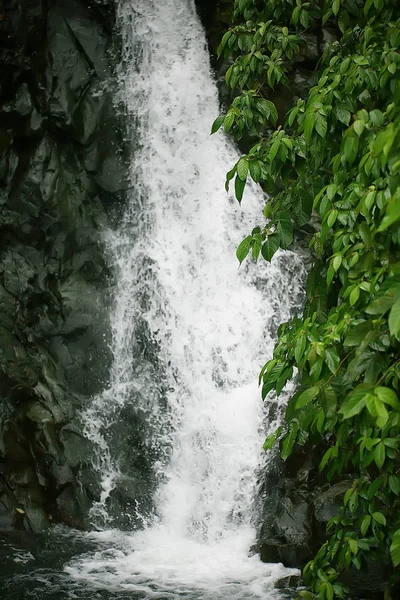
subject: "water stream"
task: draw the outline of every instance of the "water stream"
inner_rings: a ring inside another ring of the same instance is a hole
[[[85,535],[97,549],[67,563],[64,573],[75,590],[92,589],[138,598],[211,599],[275,598],[274,581],[289,571],[281,565],[263,563],[249,551],[255,540],[257,478],[265,460],[261,447],[267,430],[275,425],[266,422],[257,382],[258,371],[272,353],[277,326],[300,308],[304,275],[303,261],[295,252],[279,253],[270,264],[248,262],[239,268],[234,252],[239,242],[260,220],[264,198],[260,189],[248,187],[241,207],[224,189],[225,172],[237,161],[237,151],[221,132],[210,137],[210,125],[219,112],[217,90],[211,72],[204,34],[192,0],[120,0],[118,11],[124,46],[124,60],[120,75],[120,94],[126,107],[132,141],[131,194],[129,205],[116,231],[108,233],[108,245],[117,280],[112,320],[114,361],[109,386],[82,416],[86,434],[97,449],[93,467],[101,480],[101,496],[92,508],[91,518],[98,531]],[[114,426],[127,406],[132,406],[146,423],[145,450],[154,457],[152,469],[158,485],[146,515],[139,502],[131,509],[133,521],[144,526],[139,532],[118,531],[109,502],[124,475],[124,464],[118,451]],[[156,362],[139,348],[142,337],[156,355]]]
[[[93,519],[107,524],[107,499],[122,473],[108,444],[105,423],[114,410],[132,399],[132,389],[143,388],[135,397],[149,424],[148,438],[161,449],[156,467],[161,478],[154,500],[154,512],[143,531],[125,535],[113,530],[99,534],[117,550],[78,561],[67,568],[72,577],[100,586],[139,591],[156,597],[248,597],[263,594],[284,571],[283,566],[262,564],[257,556],[248,556],[255,534],[254,501],[264,433],[262,405],[256,383],[258,370],[273,349],[274,323],[286,320],[298,306],[303,270],[301,259],[291,253],[281,254],[272,264],[244,265],[239,269],[235,254],[237,244],[259,220],[263,198],[259,190],[247,189],[242,208],[223,191],[225,172],[235,162],[238,153],[222,134],[210,137],[210,125],[218,112],[217,90],[210,70],[204,34],[192,0],[143,0],[136,4],[121,0],[119,11],[126,56],[121,73],[121,87],[132,129],[132,196],[122,224],[110,239],[110,250],[116,263],[118,282],[114,318],[114,365],[110,389],[96,399],[86,418],[87,433],[99,446],[97,467],[102,474],[102,497],[92,510]],[[157,349],[166,384],[166,405],[155,392],[147,362],[133,355],[138,324],[143,321]]]

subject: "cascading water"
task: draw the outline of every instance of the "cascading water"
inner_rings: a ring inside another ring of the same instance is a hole
[[[122,407],[131,402],[147,421],[147,444],[157,450],[156,470],[160,482],[153,501],[153,515],[142,531],[129,534],[113,530],[94,534],[109,542],[111,550],[78,560],[66,568],[73,577],[101,587],[137,591],[142,597],[241,598],[264,595],[278,576],[286,572],[282,566],[262,564],[257,556],[247,556],[255,536],[253,508],[257,477],[262,461],[262,444],[266,433],[257,381],[259,369],[272,353],[275,324],[288,319],[299,306],[304,269],[301,259],[293,253],[280,253],[271,263],[245,264],[239,269],[234,253],[238,243],[255,226],[262,211],[262,193],[253,187],[246,190],[242,208],[223,191],[225,173],[237,159],[237,152],[221,134],[209,137],[210,126],[218,111],[217,91],[210,70],[203,31],[196,14],[193,0],[120,0],[119,13],[126,54],[120,83],[132,131],[131,201],[118,231],[110,235],[109,245],[118,281],[112,318],[114,363],[109,390],[96,398],[84,417],[86,434],[97,445],[97,469],[102,473],[102,495],[91,511],[95,523],[112,524],[107,502],[123,472],[113,448],[109,425],[118,418]],[[145,333],[157,352],[157,368],[137,351],[138,327]]]

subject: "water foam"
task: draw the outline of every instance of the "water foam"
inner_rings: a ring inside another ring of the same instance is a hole
[[[136,407],[147,415],[149,442],[160,450],[157,468],[160,478],[153,518],[143,531],[128,534],[112,531],[96,535],[109,536],[111,550],[80,559],[67,568],[72,577],[103,587],[143,592],[145,597],[242,598],[264,595],[286,570],[280,565],[262,564],[257,556],[248,556],[255,534],[253,506],[258,472],[263,463],[262,444],[266,433],[262,407],[256,382],[259,369],[272,353],[276,323],[287,320],[299,306],[304,269],[301,259],[295,253],[279,253],[270,265],[245,263],[239,270],[235,254],[237,245],[262,215],[262,192],[249,185],[241,208],[223,189],[226,170],[237,160],[237,152],[221,134],[209,137],[210,124],[218,113],[217,91],[210,70],[204,35],[191,0],[141,0],[140,6],[121,0],[119,10],[126,57],[121,72],[121,93],[126,105],[132,133],[131,200],[118,231],[110,234],[109,245],[118,281],[112,318],[114,362],[109,389],[96,398],[84,417],[88,437],[98,445],[97,468],[102,475],[102,494],[92,511],[93,518],[108,523],[107,500],[122,473],[107,436],[108,427],[135,392]],[[138,322],[144,323],[157,349],[166,391],[166,407],[149,364],[133,353]]]

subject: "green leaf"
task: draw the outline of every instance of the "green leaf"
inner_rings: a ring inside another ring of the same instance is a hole
[[[376,398],[373,394],[369,393],[367,393],[366,398],[366,407],[370,415],[375,419],[377,418],[376,404],[375,402]]]
[[[358,545],[356,540],[354,539],[350,539],[349,542],[349,546],[351,551],[355,556],[358,552]]]
[[[379,226],[377,231],[380,232],[384,231],[397,221],[400,220],[400,198],[396,198],[395,201],[390,203],[387,208],[386,213],[381,222]]]
[[[276,121],[278,116],[277,111],[275,105],[271,101],[261,98],[256,101],[256,107],[261,114],[266,118],[271,118],[271,120],[274,124]]]
[[[314,386],[310,388],[301,393],[297,400],[295,407],[298,409],[302,408],[307,405],[318,395],[319,391],[319,387],[318,386]]]
[[[325,384],[322,390],[322,395],[320,398],[320,402],[324,409],[326,416],[329,418],[336,414],[337,404],[337,397],[335,392],[332,386]]]
[[[302,590],[298,592],[300,598],[304,599],[305,600],[314,600],[315,596],[313,593],[306,590]]]
[[[381,469],[385,461],[386,453],[385,447],[383,443],[384,442],[380,442],[375,446],[374,451],[374,460],[379,470],[380,469]]]
[[[332,5],[332,11],[335,16],[338,14],[340,7],[340,0],[334,0],[333,4]]]
[[[353,126],[354,130],[358,136],[362,136],[361,135],[364,129],[364,122],[361,120],[356,120],[355,122],[354,120]]]
[[[365,388],[358,389],[356,388],[353,392],[348,395],[344,402],[339,411],[343,416],[343,421],[357,415],[362,411],[366,404],[366,396],[367,392]]]
[[[383,478],[379,477],[368,486],[367,499],[370,501],[376,496],[377,492],[380,487],[382,483]]]
[[[266,239],[262,246],[261,252],[263,257],[266,261],[270,262],[273,256],[280,247],[280,237],[276,234],[271,234]]]
[[[386,424],[388,420],[389,416],[388,412],[384,404],[376,397],[374,397],[375,399],[375,409],[377,417],[376,419],[376,423],[378,427],[382,429]]]
[[[246,182],[244,181],[237,175],[235,179],[235,194],[238,201],[240,203],[243,197],[244,187],[245,189]]]
[[[377,315],[383,314],[389,310],[392,306],[395,300],[394,295],[383,295],[373,300],[368,306],[365,310],[368,314]]]
[[[280,139],[279,141],[278,139],[274,141],[271,147],[269,154],[269,158],[271,162],[273,162],[278,153],[278,152],[280,148]]]
[[[335,271],[332,265],[330,265],[327,270],[326,280],[327,282],[327,284],[329,287],[335,275]]]
[[[348,506],[347,505],[351,497],[354,493],[355,492],[354,487],[350,487],[346,492],[344,496],[343,501],[344,506]]]
[[[388,322],[390,334],[400,341],[400,298],[398,298],[391,308],[389,315]]]
[[[233,31],[229,30],[223,36],[220,44],[217,50],[218,58],[222,53],[224,48],[228,40],[231,36]]]
[[[257,260],[259,256],[261,250],[262,244],[262,238],[261,234],[258,233],[253,236],[253,240],[252,255],[253,260]]]
[[[331,457],[332,453],[332,447],[325,452],[325,453],[320,463],[319,467],[319,471],[322,472],[322,471],[325,467]]]
[[[396,409],[400,408],[399,407],[399,401],[397,396],[395,392],[391,389],[386,387],[379,386],[374,389],[375,394],[379,399],[380,401]]]
[[[385,445],[387,447],[391,449],[397,449],[399,445],[399,442],[397,438],[393,438],[389,437],[383,440],[383,442]]]
[[[326,600],[333,600],[334,598],[334,589],[332,584],[328,581],[325,585],[325,590]]]
[[[351,306],[354,306],[358,300],[360,295],[360,288],[357,286],[355,286],[350,294],[349,300]]]
[[[329,214],[327,219],[327,223],[329,227],[333,227],[333,226],[335,223],[339,213],[336,209],[333,209]],[[340,256],[339,254],[338,256]]]
[[[367,0],[364,7],[364,14],[367,15],[370,9],[374,2],[374,0]]]
[[[348,126],[350,122],[351,116],[351,112],[346,109],[340,106],[339,105],[336,109],[336,115],[339,121]]]
[[[386,519],[382,512],[373,512],[372,515],[373,520],[377,522],[378,524],[382,525],[386,525]]]
[[[287,459],[291,453],[294,444],[297,438],[297,434],[299,430],[299,425],[297,421],[291,421],[288,431],[284,438],[282,443],[282,447],[281,456],[283,460]]]
[[[384,115],[379,109],[375,109],[375,110],[370,111],[369,116],[370,120],[374,126],[378,127],[382,126],[385,120],[385,116]]]
[[[391,557],[394,567],[397,567],[400,563],[400,529],[398,529],[394,534],[392,538],[391,546],[390,547],[390,551]]]
[[[366,371],[372,360],[371,356],[371,352],[364,352],[360,353],[356,353],[355,358],[348,363],[346,372],[343,376],[343,384],[346,385],[350,384],[357,380],[360,376],[360,375]]]
[[[224,129],[227,134],[230,130],[234,122],[235,118],[235,113],[232,111],[228,111],[224,118]]]
[[[247,256],[250,250],[252,241],[252,236],[247,236],[239,245],[236,251],[236,255],[240,263],[240,265]]]
[[[212,134],[213,134],[218,131],[224,122],[225,116],[223,115],[219,115],[215,120],[212,126],[211,133]]]
[[[236,172],[236,164],[226,175],[226,177],[225,188],[228,193],[229,190],[229,184],[230,182],[233,178]]]
[[[328,367],[332,373],[334,373],[338,367],[340,363],[340,357],[339,357],[335,348],[326,348],[325,351],[325,361]]]
[[[278,212],[277,215],[276,232],[279,236],[280,240],[280,246],[285,249],[292,243],[293,239],[293,228],[290,216],[287,212]]]
[[[362,343],[366,336],[371,330],[371,325],[367,320],[357,325],[350,330],[347,335],[344,341],[344,346],[348,347],[349,346],[357,346]]]
[[[339,254],[338,254],[333,258],[332,265],[333,269],[336,273],[340,267],[342,263],[342,256]]]
[[[326,117],[322,115],[317,113],[315,121],[315,128],[318,134],[323,138],[325,138],[327,133],[327,122]]]
[[[250,174],[252,178],[255,182],[259,182],[260,181],[262,172],[260,162],[257,160],[252,160],[250,161],[249,162],[249,168]]]
[[[349,165],[350,165],[354,162],[356,158],[358,153],[359,143],[359,139],[357,135],[353,134],[350,134],[345,137],[344,142],[344,154]]]
[[[289,126],[292,127],[294,121],[299,112],[299,108],[297,106],[293,108],[292,108],[288,115],[287,121]]]
[[[366,57],[360,55],[358,56],[353,57],[353,59],[356,64],[360,66],[368,66],[369,64],[369,62]]]
[[[312,112],[307,115],[305,120],[304,131],[304,136],[308,144],[310,143],[311,139],[312,132],[314,128],[315,122],[315,113]]]
[[[272,448],[275,443],[281,434],[283,430],[283,426],[279,426],[277,430],[273,433],[267,436],[267,437],[263,445],[263,449],[266,451]]]
[[[390,490],[397,496],[399,496],[400,494],[400,480],[398,476],[394,475],[390,475],[388,481]]]
[[[278,379],[276,383],[275,389],[278,396],[279,396],[287,382],[292,376],[293,372],[293,367],[288,367],[290,368],[285,369],[282,374]]]
[[[372,516],[368,515],[363,518],[360,529],[362,535],[365,536],[369,528],[371,521],[371,517]]]
[[[300,335],[300,336],[297,341],[295,347],[294,355],[295,357],[296,363],[299,363],[304,354],[304,353],[306,346],[306,339],[305,335]]]
[[[262,396],[262,400],[266,400],[265,399],[267,395],[275,386],[275,382],[267,382],[269,383],[264,383],[262,387],[262,391],[261,396]]]
[[[242,181],[246,181],[249,167],[247,159],[243,157],[238,160],[237,167],[236,166],[238,176]]]

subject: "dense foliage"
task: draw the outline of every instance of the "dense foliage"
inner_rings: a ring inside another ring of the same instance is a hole
[[[286,413],[286,425],[265,441],[266,450],[279,439],[283,459],[289,457],[295,444],[312,443],[321,455],[320,469],[330,482],[351,475],[340,514],[329,522],[327,541],[302,572],[310,589],[301,592],[302,598],[324,600],[347,596],[339,575],[354,567],[361,570],[376,560],[387,573],[385,599],[394,598],[399,585],[400,543],[400,403],[399,399],[400,351],[400,5],[392,0],[234,0],[233,26],[224,35],[218,52],[230,61],[225,82],[236,92],[232,105],[214,121],[212,132],[222,127],[239,141],[245,132],[255,141],[247,155],[241,157],[227,175],[226,188],[234,178],[235,195],[241,202],[247,179],[251,178],[271,194],[265,206],[263,225],[254,228],[236,249],[240,263],[250,253],[255,261],[260,255],[269,262],[278,248],[288,248],[293,241],[293,228],[302,228],[311,221],[314,227],[308,243],[314,259],[307,285],[307,300],[303,318],[281,325],[273,359],[267,362],[260,375],[263,400],[272,389],[279,394],[297,369],[302,385],[290,401]],[[337,40],[326,45],[316,71],[315,85],[302,98],[295,98],[291,109],[283,118],[271,100],[274,88],[288,83],[293,66],[303,51],[305,34],[328,28]]]

